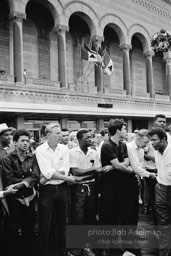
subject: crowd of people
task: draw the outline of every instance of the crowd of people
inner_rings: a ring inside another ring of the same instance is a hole
[[[134,231],[138,229],[139,205],[143,200],[144,214],[148,214],[151,206],[154,228],[160,231],[159,246],[156,250],[156,255],[165,256],[171,255],[171,159],[171,136],[168,128],[166,132],[166,118],[162,113],[154,117],[153,127],[149,130],[145,129],[137,130],[132,134],[127,133],[126,124],[123,119],[111,119],[108,123],[108,129],[93,132],[84,128],[71,132],[67,129],[61,129],[59,123],[49,123],[42,125],[40,142],[35,141],[26,129],[16,129],[8,126],[4,123],[0,124],[0,248],[4,256],[36,255],[47,256],[93,256],[97,255],[126,256],[141,255],[141,247],[136,244],[128,244],[124,240],[111,248],[104,247],[99,249],[89,245],[84,248],[66,248],[66,225],[110,225],[116,227],[122,226],[129,233],[127,229],[131,227]],[[128,238],[133,241],[137,232],[133,232]],[[118,238],[122,241],[120,234]]]

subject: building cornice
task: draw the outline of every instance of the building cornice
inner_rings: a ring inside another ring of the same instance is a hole
[[[42,89],[28,88],[27,87],[23,88],[19,85],[17,89],[13,89],[12,86],[7,88],[0,88],[0,111],[5,112],[11,111],[20,112],[28,112],[43,113],[43,111],[46,113],[62,113],[62,111],[67,114],[74,114],[91,115],[110,116],[114,115],[127,116],[150,117],[157,113],[163,113],[170,117],[171,117],[171,108],[170,99],[166,96],[162,96],[161,99],[145,99],[145,97],[141,99],[129,96],[126,97],[117,95],[107,95],[103,94],[99,95],[91,95],[89,96],[81,94],[77,94],[69,92],[55,92],[55,89],[48,92]],[[108,109],[102,108],[98,108],[98,103],[112,104],[113,108]]]

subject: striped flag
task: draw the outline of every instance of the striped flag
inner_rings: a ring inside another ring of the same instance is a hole
[[[103,63],[102,66],[105,72],[109,75],[111,75],[112,71],[113,73],[114,67],[113,62],[108,53],[107,52],[106,50],[103,56],[102,55],[102,59]]]

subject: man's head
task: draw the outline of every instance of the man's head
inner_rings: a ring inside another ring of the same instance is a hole
[[[135,134],[139,133],[139,129],[135,129],[134,131],[134,135]]]
[[[45,130],[46,138],[47,136],[47,141],[50,147],[56,147],[58,143],[59,144],[61,140],[61,131],[59,123],[51,123],[47,125]]]
[[[69,140],[69,130],[64,128],[61,130],[61,143],[65,145],[67,145]]]
[[[127,132],[126,127],[126,123],[122,120],[124,119],[111,119],[109,122],[108,126],[108,130],[111,137],[112,136],[117,135],[118,138],[122,140],[123,139],[126,137]]]
[[[164,151],[164,150],[167,145],[167,135],[165,131],[160,127],[155,127],[151,129],[149,133],[150,138],[152,146],[153,146],[155,150]]]
[[[29,148],[30,142],[30,134],[27,130],[23,129],[19,129],[21,130],[16,130],[13,136],[13,140],[16,150],[23,152],[27,152]]]
[[[1,143],[4,147],[9,146],[12,136],[11,135],[12,131],[11,128],[6,125],[6,123],[2,123],[1,125],[0,123],[0,141]]]
[[[100,131],[101,137],[103,141],[104,141],[108,140],[108,136],[109,137],[107,129],[104,129]]]
[[[135,142],[139,148],[143,148],[143,149],[147,146],[150,141],[149,134],[148,135],[148,130],[144,129],[141,129],[135,136]]]
[[[95,133],[93,136],[93,140],[95,141],[96,145],[99,145],[101,142],[102,141],[102,137],[100,133]]]
[[[80,147],[88,148],[89,147],[92,145],[92,136],[90,131],[86,129],[83,128],[81,129],[77,132],[77,139]]]
[[[162,114],[159,114],[154,117],[154,122],[153,123],[154,127],[160,127],[164,129],[166,125],[166,116]]]

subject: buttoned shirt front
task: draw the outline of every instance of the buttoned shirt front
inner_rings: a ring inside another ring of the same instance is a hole
[[[89,147],[87,153],[88,154],[84,154],[84,153],[79,146],[76,147],[70,150],[69,155],[70,153],[70,166],[71,168],[88,169],[94,166],[96,167],[100,167],[100,162],[99,158],[98,153],[97,151]]]
[[[157,181],[161,184],[168,186],[171,186],[171,145],[168,145],[162,155],[159,151],[155,151],[155,159],[158,172]]]
[[[132,168],[133,168],[134,172],[140,176],[145,177],[149,177],[150,175],[150,173],[149,172],[145,170],[144,165],[144,149],[138,147],[134,139],[133,141],[132,141],[128,143],[127,144],[128,154],[130,163]]]
[[[45,143],[39,146],[36,150],[36,157],[40,168],[41,174],[41,178],[42,176],[44,177],[48,180],[45,184],[45,185],[49,184],[54,185],[62,184],[60,183],[65,182],[62,180],[52,180],[51,178],[55,172],[64,172],[64,176],[68,176],[70,166],[69,155],[69,150],[67,146],[60,144],[58,144],[54,152],[49,146],[47,142],[45,142]]]

